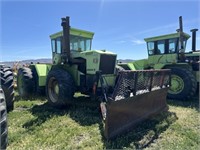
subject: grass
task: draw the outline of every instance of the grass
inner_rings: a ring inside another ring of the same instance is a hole
[[[181,149],[186,150],[199,149],[200,135],[200,129],[198,103],[198,98],[187,102],[168,100],[169,110],[170,111],[162,113],[139,124],[132,130],[128,133],[109,141],[103,137],[103,125],[97,105],[94,102],[88,101],[87,106],[84,98],[81,104],[77,104],[61,109],[52,108],[43,97],[30,100],[23,100],[16,96],[15,109],[8,114],[9,124],[9,141],[8,150],[15,149],[83,149],[150,149],[177,150]]]

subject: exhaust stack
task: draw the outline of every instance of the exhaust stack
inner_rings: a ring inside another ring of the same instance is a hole
[[[182,52],[184,48],[183,37],[183,29],[182,16],[180,16],[179,19],[179,31],[178,29],[180,36],[180,40],[179,38],[180,42],[181,50]]]
[[[193,29],[189,31],[193,32],[192,33],[192,51],[195,52],[196,50],[196,31],[197,33],[198,29]]]
[[[71,62],[70,49],[70,27],[69,18],[68,16],[65,18],[61,18],[62,20],[61,26],[63,27],[63,35],[62,48],[62,52],[61,56],[64,62],[69,63]]]

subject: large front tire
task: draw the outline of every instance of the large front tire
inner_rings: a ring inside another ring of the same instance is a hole
[[[14,80],[13,74],[11,68],[6,66],[1,66],[0,69],[0,79],[1,85],[5,95],[7,108],[8,111],[13,110],[14,104],[14,84],[13,80]]]
[[[23,98],[28,98],[33,95],[35,87],[35,83],[33,78],[33,74],[30,68],[24,67],[22,69],[21,67],[18,71],[17,82],[17,86],[19,95]]]
[[[72,100],[74,93],[74,83],[72,78],[70,74],[63,70],[59,69],[54,69],[50,71],[47,77],[46,93],[48,101],[52,106],[61,107],[67,105],[70,100]]]
[[[187,100],[191,99],[195,94],[196,92],[197,86],[197,82],[194,76],[190,70],[184,68],[174,67],[175,68],[171,68],[171,86],[168,92],[168,98],[172,99]]]
[[[0,149],[6,149],[8,140],[7,141],[8,134],[7,119],[7,110],[5,98],[3,90],[0,87]]]

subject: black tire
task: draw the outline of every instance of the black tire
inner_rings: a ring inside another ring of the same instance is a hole
[[[5,98],[3,90],[0,87],[0,148],[2,149],[6,149],[8,141],[8,132],[7,117],[7,110]]]
[[[1,86],[4,92],[6,101],[7,109],[8,111],[13,110],[14,104],[14,81],[13,83],[14,77],[12,71],[13,70],[9,67],[5,66],[1,66],[0,69],[0,78]]]
[[[39,84],[38,78],[39,80],[39,78],[35,67],[34,67],[30,70],[32,71],[34,86],[34,94],[38,96],[44,96],[45,94],[45,85],[44,87],[40,87]]]
[[[21,67],[18,71],[17,80],[17,84],[18,92],[21,97],[26,99],[31,97],[32,95],[33,97],[35,87],[35,83],[34,81],[32,72],[30,68],[24,67],[22,69]]]
[[[73,98],[74,93],[75,89],[74,82],[70,74],[64,70],[58,69],[54,69],[50,71],[47,77],[46,88],[46,93],[48,101],[52,106],[61,107],[67,105],[69,101],[71,101]]]
[[[197,82],[195,78],[195,77],[190,70],[184,68],[174,67],[175,68],[170,68],[171,70],[171,86],[168,92],[168,98],[173,99],[184,100],[188,100],[192,98],[195,94],[197,89]]]

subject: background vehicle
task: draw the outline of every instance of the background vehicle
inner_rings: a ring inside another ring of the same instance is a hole
[[[1,84],[0,87],[0,149],[6,149],[7,145],[8,130],[7,123],[7,111],[6,102],[3,90],[1,87]]]
[[[91,44],[94,33],[69,27],[69,17],[67,17],[62,19],[62,23],[63,31],[51,35],[50,38],[51,38],[53,62],[52,64],[33,64],[28,67],[21,68],[18,72],[18,76],[17,85],[20,96],[24,97],[28,97],[45,89],[48,101],[52,106],[61,107],[66,105],[73,101],[73,96],[75,92],[80,92],[89,95],[99,101],[102,115],[105,120],[105,135],[107,138],[111,138],[123,132],[144,119],[151,115],[167,109],[166,100],[166,95],[169,85],[169,70],[141,71],[130,71],[116,72],[116,63],[117,55],[111,52],[103,50],[91,50]],[[143,110],[142,112],[138,110]]]
[[[143,39],[147,42],[148,59],[139,60],[131,63],[125,64],[117,64],[127,70],[132,70],[155,69],[171,69],[172,73],[171,78],[171,84],[170,88],[168,92],[168,97],[172,99],[177,99],[184,100],[189,99],[195,95],[199,81],[199,70],[200,60],[199,62],[200,51],[196,49],[196,32],[198,29],[191,30],[192,34],[192,51],[185,53],[187,40],[191,37],[188,34],[183,32],[182,17],[179,17],[179,28],[176,33],[147,38]]]
[[[10,67],[3,65],[0,64],[0,80],[1,86],[4,92],[6,101],[7,109],[9,111],[13,110],[14,104],[14,81],[13,83],[14,78],[12,70]]]
[[[14,102],[14,93],[13,76],[12,70],[11,68],[4,65],[0,64],[0,149],[6,149],[8,141],[8,131],[7,116],[7,112],[13,110]]]

